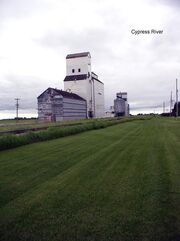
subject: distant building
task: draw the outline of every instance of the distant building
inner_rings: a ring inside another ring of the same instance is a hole
[[[86,100],[76,94],[52,88],[49,88],[43,92],[37,99],[38,99],[38,115],[39,121],[53,121],[70,120],[83,119],[87,118],[87,111]]]
[[[112,117],[110,118],[114,117],[114,106],[110,106],[109,109],[107,109],[105,113],[105,117],[109,118]]]
[[[177,101],[174,105],[174,107],[172,111],[172,115],[175,116],[176,116],[177,105]],[[180,102],[178,102],[178,116],[180,116]]]
[[[82,52],[84,53],[71,54],[67,55],[66,60],[66,76],[64,80],[64,90],[72,92],[80,96],[87,101],[87,117],[90,118],[99,118],[104,117],[105,112],[104,107],[104,83],[99,80],[97,75],[91,71],[91,56],[89,52]]]
[[[119,116],[129,116],[129,105],[127,101],[127,92],[121,92],[116,94],[116,99],[114,101],[114,112],[116,117]]]

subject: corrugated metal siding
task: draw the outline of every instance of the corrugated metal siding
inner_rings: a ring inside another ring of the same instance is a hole
[[[63,98],[60,96],[54,96],[52,110],[54,117],[54,121],[64,120],[63,119]]]
[[[87,114],[86,101],[80,100],[74,100],[66,98],[63,98],[63,119],[66,120],[81,119],[85,119],[87,116]]]
[[[87,112],[86,101],[82,99],[74,99],[62,97],[61,95],[53,94],[48,91],[47,92],[45,91],[42,96],[38,99],[38,117],[40,121],[51,121],[70,120],[85,119],[87,116]]]
[[[114,107],[115,115],[125,115],[125,101],[122,99],[120,98],[118,98],[114,100]]]

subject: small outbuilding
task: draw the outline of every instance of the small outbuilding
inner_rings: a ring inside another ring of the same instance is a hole
[[[81,97],[77,94],[52,88],[49,88],[46,90],[37,98],[38,102],[38,117],[39,121],[45,122],[46,121],[54,121],[71,120],[86,119],[87,117],[87,105],[86,100]]]

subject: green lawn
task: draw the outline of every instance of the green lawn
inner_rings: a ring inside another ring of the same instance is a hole
[[[137,241],[180,241],[180,120],[155,118],[150,120],[128,122],[104,129],[92,131],[51,141],[33,144],[6,151],[0,152],[0,241],[48,241]]]

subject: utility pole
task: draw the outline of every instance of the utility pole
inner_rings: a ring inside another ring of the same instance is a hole
[[[171,90],[170,101],[170,116],[172,116],[172,107],[173,103],[171,102],[173,102],[172,97],[172,92]]]
[[[19,101],[20,99],[19,98],[15,98],[16,104],[15,103],[16,109],[16,118],[18,121],[18,117],[19,105]]]
[[[176,79],[176,117],[178,117],[178,79]]]

